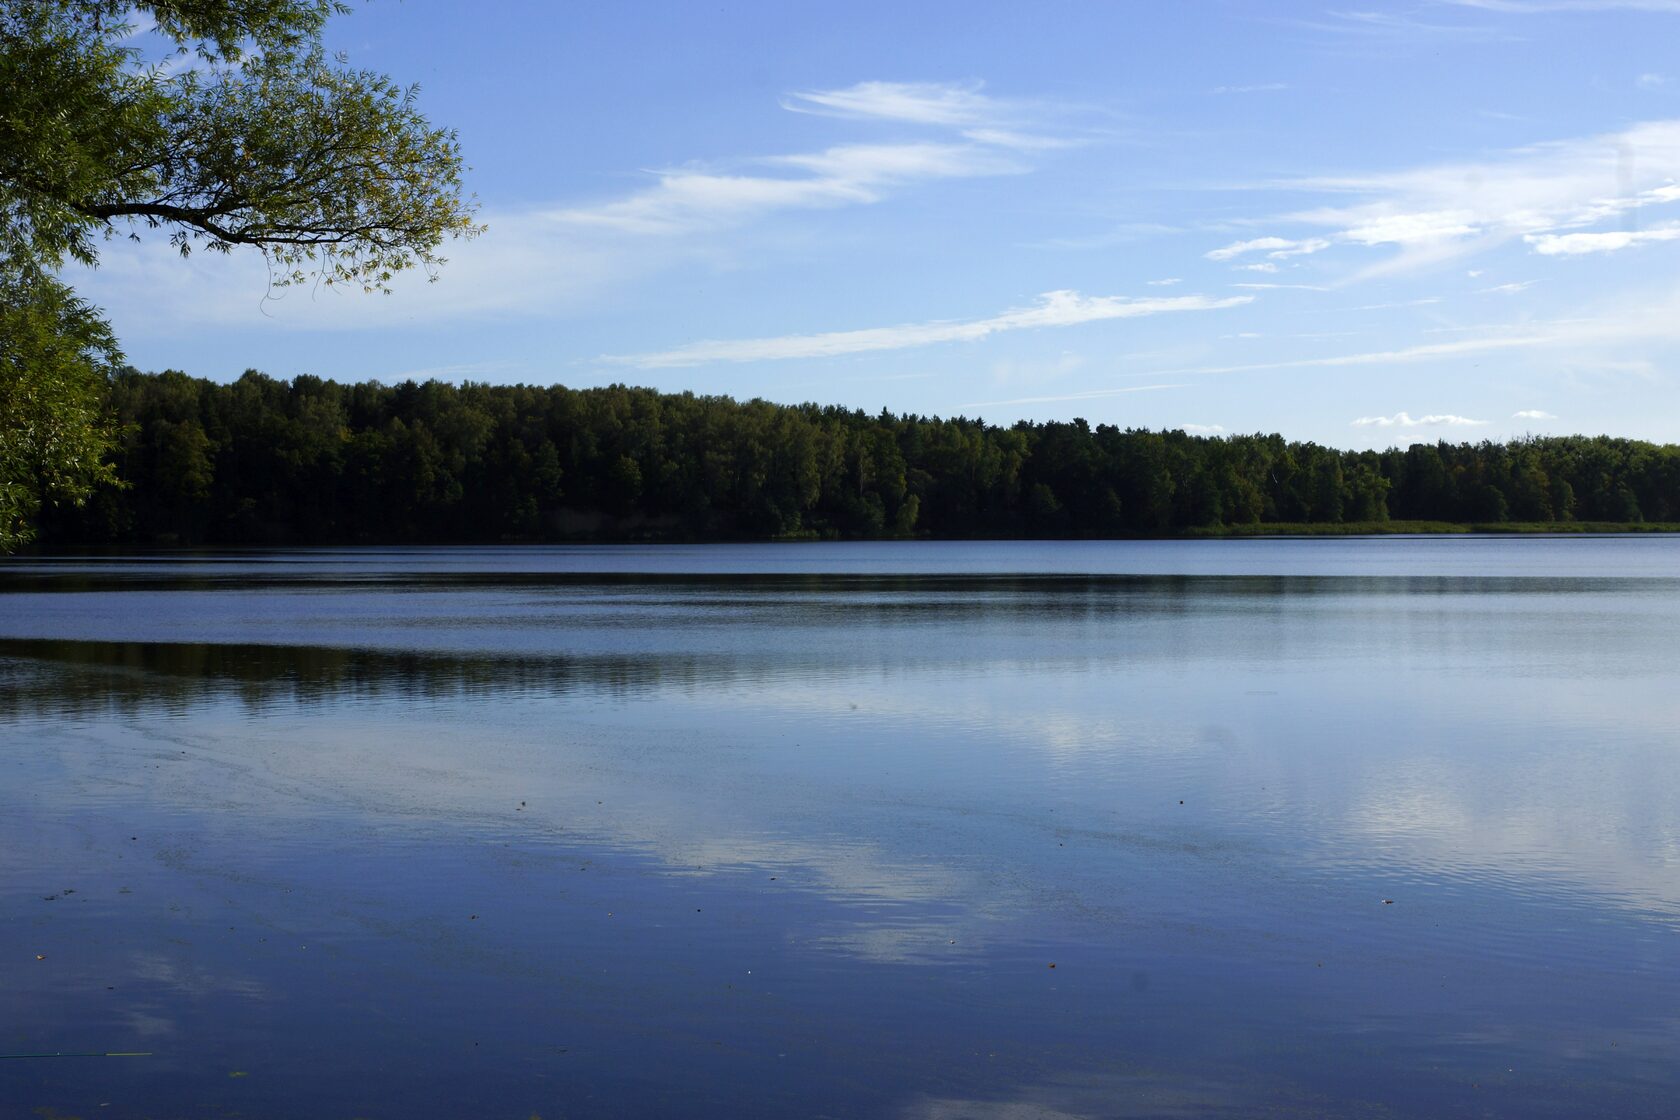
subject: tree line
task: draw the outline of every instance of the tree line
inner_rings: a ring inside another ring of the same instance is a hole
[[[66,504],[42,511],[42,543],[189,545],[466,542],[645,539],[1118,537],[1264,523],[1363,523],[1393,519],[1462,522],[1680,521],[1680,446],[1605,437],[1569,436],[1354,452],[1264,434],[1212,437],[1088,424],[1083,420],[996,426],[974,419],[878,414],[814,404],[789,405],[625,387],[574,388],[423,382],[342,384],[308,375],[281,381],[251,370],[232,383],[123,370],[108,382],[108,404],[117,424],[113,462],[121,485],[101,487],[81,508]]]

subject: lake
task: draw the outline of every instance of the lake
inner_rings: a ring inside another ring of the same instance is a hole
[[[13,559],[0,564],[0,1115],[60,1118],[978,1117],[1673,1117],[1680,1084],[1680,538],[1451,538],[1096,543],[931,543],[293,551]]]

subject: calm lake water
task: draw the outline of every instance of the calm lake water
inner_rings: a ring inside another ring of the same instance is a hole
[[[97,1118],[964,1117],[1674,1117],[1680,1096],[1680,538],[1426,539],[321,551],[14,560],[0,563],[0,1051],[0,1115]]]

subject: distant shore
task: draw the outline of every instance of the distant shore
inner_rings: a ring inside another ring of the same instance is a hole
[[[1413,520],[1324,523],[1258,523],[1190,528],[1177,536],[1190,539],[1239,537],[1493,534],[1515,535],[1556,534],[1639,534],[1680,532],[1680,522],[1615,522],[1593,521],[1561,522],[1505,522],[1471,523]]]

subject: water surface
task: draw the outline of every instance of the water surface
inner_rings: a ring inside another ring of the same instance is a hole
[[[0,1113],[106,1117],[500,1117],[1671,1116],[1680,1074],[1680,540],[1637,537],[301,551],[10,560],[0,571],[0,1051],[145,1052],[145,1058],[0,1058]]]

